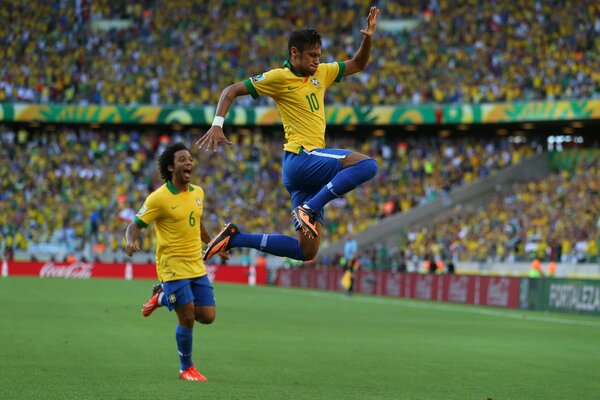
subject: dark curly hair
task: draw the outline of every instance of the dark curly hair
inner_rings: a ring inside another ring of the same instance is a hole
[[[169,145],[162,153],[159,157],[157,162],[159,171],[162,178],[165,182],[172,181],[172,172],[168,170],[168,166],[174,166],[174,159],[175,153],[181,150],[189,150],[184,144],[179,142]]]
[[[312,49],[315,45],[322,46],[321,35],[314,29],[303,29],[301,30],[295,31],[290,35],[288,43],[288,52],[291,57],[291,47],[295,47],[301,52],[307,49]]]

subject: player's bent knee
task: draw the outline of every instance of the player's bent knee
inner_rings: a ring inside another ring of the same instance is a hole
[[[304,262],[305,261],[309,261],[313,260],[316,256],[318,252],[318,249],[308,248],[310,249],[303,249]]]
[[[177,315],[178,321],[181,326],[191,329],[193,327],[195,319],[195,311],[194,306],[192,302],[191,302],[182,306],[176,307],[175,311]]]
[[[314,259],[318,253],[320,241],[318,237],[316,238],[309,238],[306,236],[302,235],[299,239],[300,243],[300,248],[302,256],[302,261],[309,261]]]
[[[196,311],[195,320],[200,323],[203,324],[212,324],[216,317],[216,313],[214,309],[210,310],[203,309],[197,309]]]
[[[202,324],[207,324],[205,325],[212,324],[215,318],[214,316],[197,316],[196,321]]]
[[[362,161],[366,174],[369,178],[367,179],[371,179],[376,176],[379,170],[379,166],[377,161],[371,158],[366,160]]]

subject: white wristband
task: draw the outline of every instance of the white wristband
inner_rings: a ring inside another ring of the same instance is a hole
[[[222,128],[224,123],[225,118],[221,116],[215,116],[213,121],[212,124],[214,126],[218,126]]]

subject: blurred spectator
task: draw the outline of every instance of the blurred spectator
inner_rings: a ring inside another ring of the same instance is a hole
[[[358,251],[358,242],[353,238],[351,234],[348,234],[346,238],[346,239],[344,247],[344,258],[346,263],[352,263],[353,260],[357,257]]]
[[[555,277],[556,273],[556,262],[554,261],[550,261],[548,264],[547,276],[553,278],[551,277]]]
[[[529,277],[532,278],[539,278],[543,277],[543,273],[541,263],[539,259],[536,258],[531,261],[531,264],[529,272]]]

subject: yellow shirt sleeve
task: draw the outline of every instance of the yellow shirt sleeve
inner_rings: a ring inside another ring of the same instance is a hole
[[[147,198],[143,205],[135,216],[134,220],[140,227],[145,228],[152,222],[160,215],[161,208],[156,200],[157,196],[154,194],[157,192],[152,192]]]
[[[245,84],[253,98],[255,99],[261,96],[277,97],[278,95],[284,88],[285,83],[282,75],[283,69],[274,69],[267,72],[257,75],[246,80]]]
[[[345,62],[334,62],[325,64],[324,63],[325,71],[325,86],[328,87],[335,82],[340,82],[343,76],[345,69]]]

